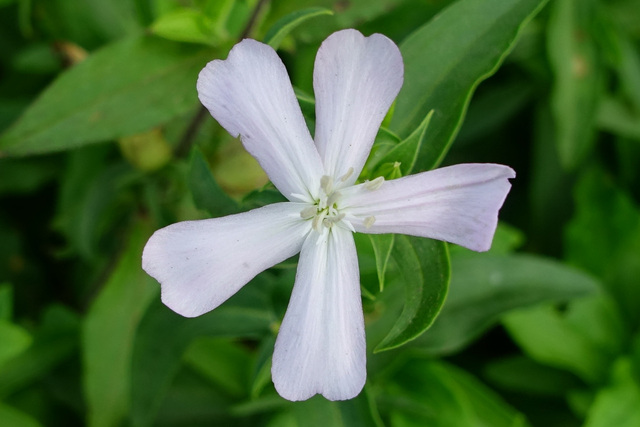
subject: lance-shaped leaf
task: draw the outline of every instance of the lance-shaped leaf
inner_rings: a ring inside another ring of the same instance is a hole
[[[395,238],[395,234],[369,234],[368,236],[371,242],[374,251],[376,262],[376,267],[380,289],[381,293],[384,289],[385,279],[385,275],[389,260],[390,260]]]
[[[598,291],[598,282],[588,275],[559,263],[545,258],[527,255],[466,254],[452,257],[452,268],[454,272],[447,303],[431,329],[412,344],[433,355],[451,354],[467,344],[498,322],[501,316],[512,310],[544,302],[563,302]]]
[[[25,155],[59,151],[87,144],[110,140],[145,131],[193,108],[198,102],[194,85],[198,72],[213,55],[211,51],[147,36],[136,36],[109,45],[59,76],[9,129],[0,138],[0,155]]]
[[[380,166],[378,171],[383,168],[385,164],[398,164],[400,171],[402,177],[408,175],[412,172],[417,160],[422,144],[425,139],[431,119],[433,115],[433,110],[431,110],[417,128],[404,140],[397,145],[382,157],[379,161]],[[373,176],[383,175],[381,172]]]
[[[602,72],[595,42],[592,35],[595,31],[588,25],[597,16],[591,2],[571,0],[557,0],[552,6],[548,30],[548,47],[550,63],[555,76],[555,83],[551,97],[551,103],[556,129],[556,139],[559,156],[564,167],[573,168],[583,160],[590,150],[595,139],[595,125],[598,103],[603,86]]]
[[[283,17],[275,23],[273,25],[267,32],[264,38],[264,42],[277,50],[283,39],[294,29],[306,21],[317,16],[328,15],[333,15],[333,11],[322,7],[313,7],[291,13]]]
[[[402,277],[402,283],[406,286],[404,307],[400,316],[388,334],[374,351],[378,352],[395,348],[418,337],[430,327],[441,309],[447,294],[450,276],[450,270],[448,250],[444,242],[429,239],[400,235],[396,235],[392,255]]]
[[[123,421],[130,409],[131,366],[134,339],[138,325],[150,301],[158,295],[159,288],[154,282],[140,267],[142,248],[150,233],[145,227],[141,226],[133,231],[128,246],[123,253],[117,265],[101,292],[92,305],[85,319],[83,331],[84,386],[88,409],[88,424],[95,427],[117,425]]]
[[[405,63],[405,82],[397,100],[395,112],[390,128],[404,137],[418,127],[430,110],[435,110],[426,139],[422,145],[415,170],[433,169],[442,160],[460,126],[473,91],[480,82],[494,73],[513,46],[521,30],[546,2],[545,0],[462,0],[454,3],[406,39],[400,46]]]

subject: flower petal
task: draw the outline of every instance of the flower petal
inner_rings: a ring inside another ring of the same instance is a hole
[[[142,265],[144,270],[162,284],[162,300],[169,308],[186,317],[195,317],[216,308],[262,271],[298,253],[310,226],[300,218],[300,204],[285,202],[270,205],[244,213],[205,220],[180,222],[156,231],[151,237],[144,248]]]
[[[330,400],[343,400],[355,397],[362,389],[366,379],[366,348],[356,249],[351,232],[334,226],[331,232],[318,243],[318,233],[311,233],[303,243],[295,285],[289,305],[277,338],[273,357],[272,374],[274,384],[280,395],[289,400],[306,400],[318,392]]]
[[[378,33],[366,38],[356,30],[343,30],[333,34],[326,39],[321,46],[316,57],[314,73],[314,89],[316,100],[316,127],[315,142],[323,160],[326,172],[336,178],[348,172],[349,168],[353,167],[353,172],[346,182],[347,186],[353,184],[360,173],[369,153],[381,123],[402,85],[404,69],[401,54],[397,46],[388,38]]]
[[[293,193],[307,195],[309,190],[316,191],[322,174],[322,164],[306,125],[283,63],[271,47],[251,39],[245,39],[231,50],[227,59],[210,61],[200,73],[197,84],[199,98],[218,122],[234,137],[240,137],[247,151],[256,158],[280,192],[290,200]]]
[[[356,231],[366,233],[396,233],[427,237],[454,243],[476,251],[485,251],[490,248],[498,219],[498,213],[511,186],[508,179],[515,177],[515,172],[509,167],[496,164],[460,164],[384,182],[378,190],[370,190],[366,183],[342,190],[344,210]]]

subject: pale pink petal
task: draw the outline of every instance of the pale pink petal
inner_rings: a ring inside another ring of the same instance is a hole
[[[322,44],[316,57],[314,73],[314,89],[316,100],[316,125],[315,142],[322,157],[326,172],[336,178],[343,176],[353,167],[353,172],[345,183],[349,185],[353,184],[363,167],[381,123],[402,85],[404,69],[401,54],[397,46],[388,38],[378,33],[366,38],[358,31],[350,29],[337,32],[328,37]]]
[[[156,231],[147,242],[143,252],[143,269],[161,283],[162,300],[169,308],[186,317],[194,317],[214,309],[234,294],[244,285],[262,271],[294,255],[300,251],[304,237],[311,226],[300,218],[300,204],[285,202],[270,205],[244,213],[205,220],[180,222]]]
[[[291,200],[291,194],[295,193],[307,196],[310,191],[317,191],[319,179],[322,175],[322,163],[309,133],[283,63],[271,47],[251,39],[246,39],[234,46],[226,60],[213,60],[200,73],[197,84],[199,98],[218,122],[235,138],[239,135],[245,147],[259,162],[273,183],[283,195]]]
[[[312,231],[303,245],[295,285],[288,308],[278,335],[273,356],[272,375],[275,386],[280,395],[289,400],[305,400],[318,393],[330,400],[343,400],[355,397],[363,388],[366,378],[366,349],[363,314],[361,301],[357,258],[352,232],[334,226],[331,232],[317,244],[318,234]]]
[[[368,233],[393,233],[427,237],[457,244],[476,251],[485,251],[490,248],[498,219],[498,212],[502,205],[511,186],[508,179],[515,177],[515,172],[510,167],[494,164],[459,164],[384,182],[377,190],[370,184],[361,184],[341,191],[343,197],[341,206],[357,232]]]

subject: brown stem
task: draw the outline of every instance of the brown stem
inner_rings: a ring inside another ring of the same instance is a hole
[[[198,110],[183,135],[176,149],[176,155],[181,157],[186,155],[190,150],[191,146],[196,135],[203,122],[207,116],[208,110],[201,104]],[[256,22],[258,16],[261,10],[269,0],[259,0],[252,13],[237,41],[241,41],[249,36]]]

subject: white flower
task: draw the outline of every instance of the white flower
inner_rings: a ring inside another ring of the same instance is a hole
[[[318,393],[333,401],[353,398],[362,390],[366,377],[366,348],[357,256],[352,233],[399,233],[445,240],[480,252],[489,249],[497,223],[497,214],[510,188],[508,180],[516,175],[509,167],[493,164],[461,164],[388,181],[378,178],[369,182],[354,184],[364,165],[380,125],[403,83],[403,63],[399,49],[391,40],[377,33],[367,38],[355,30],[343,30],[325,39],[317,54],[313,79],[316,102],[316,124],[315,141],[310,135],[283,64],[272,47],[246,38],[231,50],[226,60],[213,60],[201,71],[197,85],[199,97],[215,119],[233,136],[240,137],[246,149],[257,159],[275,186],[289,201],[221,218],[176,223],[157,231],[149,240],[143,252],[143,268],[162,284],[162,301],[175,312],[188,317],[197,316],[216,308],[262,271],[300,252],[300,258],[293,292],[276,341],[272,367],[273,382],[280,395],[290,400],[305,400]]]

